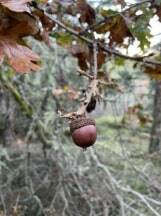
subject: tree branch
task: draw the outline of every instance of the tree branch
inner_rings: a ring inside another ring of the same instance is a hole
[[[141,2],[138,2],[129,6],[130,7],[126,8],[120,12],[115,12],[117,13],[108,16],[98,22],[93,24],[93,25],[88,26],[84,31],[80,32],[80,36],[81,35],[85,34],[88,30],[92,30],[96,28],[98,26],[105,23],[111,19],[112,18],[117,16],[121,14],[123,14],[132,9],[142,5],[142,4],[151,3],[151,0],[145,0]]]
[[[99,48],[105,52],[111,55],[118,56],[122,58],[134,61],[139,62],[143,64],[149,64],[159,66],[161,66],[161,62],[159,61],[154,60],[150,59],[146,56],[131,56],[123,54],[120,52],[114,49],[112,49],[108,47],[103,43],[101,43],[97,41],[97,44],[98,48]],[[51,15],[45,12],[45,15],[49,17],[54,22],[59,26],[61,27],[70,33],[84,41],[90,45],[93,46],[94,42],[93,40],[79,34],[80,33],[71,28],[67,26],[63,23]]]

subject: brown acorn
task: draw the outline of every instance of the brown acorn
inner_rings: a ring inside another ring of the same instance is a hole
[[[91,146],[95,143],[97,136],[97,134],[95,122],[93,119],[87,118],[77,118],[79,119],[72,120],[71,124],[70,122],[70,127],[71,135],[73,140],[76,145],[85,149],[90,146]]]

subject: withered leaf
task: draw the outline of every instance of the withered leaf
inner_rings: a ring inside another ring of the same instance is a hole
[[[161,6],[157,6],[156,8],[158,17],[159,17],[159,21],[161,22]]]
[[[1,26],[0,24],[1,28],[0,31],[0,35],[6,36],[5,35],[12,37],[10,38],[26,37],[24,36],[34,35],[38,32],[38,28],[35,24],[30,21],[24,21],[20,22],[13,19],[9,19],[9,25],[7,26]]]
[[[41,32],[40,30],[39,33],[34,37],[37,39],[42,40],[48,44],[48,45],[50,44],[49,33],[55,25],[55,24],[50,18],[45,15],[43,10],[37,9],[34,12],[34,14],[38,17],[39,17],[40,20],[43,28]]]
[[[107,54],[100,50],[97,55],[97,60],[98,68],[100,68],[105,62]]]
[[[144,71],[150,78],[157,80],[161,80],[161,67],[159,66],[155,67],[146,67]]]
[[[94,29],[98,33],[105,33],[109,31],[110,33],[110,45],[114,44],[113,43],[117,44],[121,44],[123,42],[124,38],[129,37],[133,38],[133,37],[125,21],[121,16],[116,16],[118,17],[114,17],[108,20],[104,23]]]
[[[39,64],[38,64],[40,60],[39,56],[32,51],[25,43],[22,38],[25,36],[29,36],[30,35],[34,36],[39,30],[38,23],[36,19],[32,16],[31,16],[27,13],[19,13],[11,11],[7,9],[5,9],[1,17],[0,22],[0,63],[2,63],[5,58],[14,70],[20,73],[26,73],[26,72],[38,70],[40,68]]]
[[[66,13],[72,15],[72,16],[76,16],[77,12],[77,8],[76,5],[72,4],[71,4],[69,5],[68,5],[66,9]]]
[[[117,22],[118,16],[117,12],[110,9],[106,10],[107,9],[101,9],[100,12],[101,16],[105,17],[104,18],[104,22],[99,25],[96,25],[94,29],[97,33],[105,33],[111,30],[111,29],[115,24]]]
[[[132,35],[125,21],[122,17],[118,17],[118,18],[114,26],[111,27],[110,32],[110,45],[114,44],[112,43],[121,44],[123,42],[125,37],[132,37]]]
[[[88,55],[89,55],[87,47],[79,45],[72,45],[69,49],[69,50],[72,55],[78,59],[78,63],[80,68],[85,71],[88,69],[87,58],[88,60]]]
[[[10,32],[10,28],[16,28],[16,32],[18,30],[17,26],[15,27],[13,26],[17,25],[18,21],[21,26],[19,26],[21,30],[21,31],[18,32],[23,36],[27,36],[30,35],[34,36],[37,40],[42,40],[48,44],[48,45],[50,44],[49,35],[49,31],[51,31],[55,24],[49,17],[45,15],[43,10],[39,9],[35,9],[32,15],[27,13],[19,13],[8,10],[5,10],[5,14],[8,20],[9,26],[8,25],[8,29]],[[39,28],[38,22],[40,21],[42,25],[42,28]],[[26,24],[24,23],[23,25],[23,23],[25,20]]]
[[[34,71],[39,69],[41,67],[37,64],[40,59],[39,56],[27,47],[22,45],[18,44],[16,40],[14,39],[9,38],[0,36],[0,63],[2,63],[5,56],[7,57],[8,63],[12,66],[14,70],[20,73],[23,73],[28,72],[32,70]]]
[[[90,25],[94,23],[95,19],[95,10],[85,1],[87,0],[77,0],[77,7],[78,11],[81,15],[80,20],[81,22],[85,22],[89,24]]]
[[[0,0],[0,4],[3,6],[8,8],[9,10],[17,12],[30,12],[28,5],[28,3],[32,1],[33,0]]]

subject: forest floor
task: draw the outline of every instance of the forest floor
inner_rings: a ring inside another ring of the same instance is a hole
[[[124,211],[126,216],[136,216],[134,215],[146,216],[161,215],[161,171],[160,173],[161,161],[159,156],[148,154],[149,136],[149,126],[140,127],[136,122],[132,127],[130,123],[123,124],[120,117],[103,116],[96,118],[98,130],[98,142],[91,148],[83,151],[71,144],[71,139],[66,136],[66,143],[57,143],[57,146],[47,150],[45,155],[44,155],[39,143],[30,145],[30,154],[27,148],[12,151],[2,148],[0,156],[0,215],[27,216],[82,216],[92,215],[103,216],[122,216]],[[120,202],[119,206],[116,202]],[[80,199],[82,203],[80,206]]]

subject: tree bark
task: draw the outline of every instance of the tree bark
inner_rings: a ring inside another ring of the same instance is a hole
[[[149,148],[149,153],[152,153],[161,151],[161,81],[156,81],[155,91],[154,102],[153,119],[152,129],[151,132],[151,136]]]
[[[10,147],[14,141],[15,139],[13,130],[12,125],[13,111],[10,110],[13,108],[13,105],[11,105],[10,95],[9,92],[1,89],[0,94],[0,111],[1,109],[0,118],[0,144],[1,144],[5,147]]]

